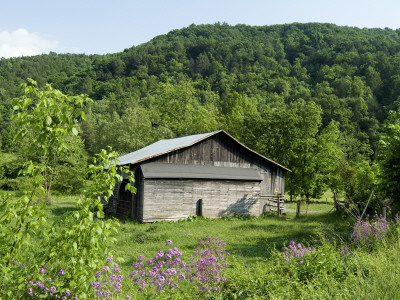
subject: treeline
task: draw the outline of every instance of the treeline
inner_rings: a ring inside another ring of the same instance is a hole
[[[84,142],[77,141],[76,147],[82,150],[82,157],[90,156],[109,145],[122,154],[138,149],[158,139],[223,129],[258,152],[279,162],[295,171],[288,176],[289,188],[293,195],[319,196],[327,187],[338,192],[345,191],[349,198],[363,197],[371,190],[361,185],[375,182],[377,172],[373,163],[378,153],[378,143],[382,134],[382,125],[391,110],[398,110],[400,94],[400,30],[365,29],[342,27],[330,24],[294,24],[256,27],[243,25],[232,26],[220,23],[212,25],[193,25],[155,38],[147,43],[127,49],[120,53],[104,55],[88,55],[54,54],[0,60],[0,122],[2,155],[13,162],[3,166],[3,178],[13,178],[19,155],[28,155],[13,142],[12,99],[19,95],[18,85],[31,77],[41,85],[48,83],[67,94],[86,94],[95,101],[85,106],[87,120],[82,122],[80,135]],[[65,158],[66,171],[71,163]]]

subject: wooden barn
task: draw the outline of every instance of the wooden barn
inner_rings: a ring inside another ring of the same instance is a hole
[[[105,208],[120,218],[128,217],[143,222],[152,222],[162,220],[176,220],[196,215],[213,218],[222,217],[236,213],[240,214],[257,216],[273,208],[273,199],[280,195],[282,199],[285,191],[285,173],[290,170],[248,148],[224,131],[220,130],[212,132],[159,141],[137,151],[119,157],[119,165],[129,165],[135,179],[136,195],[124,190],[128,179],[116,183],[114,194]]]

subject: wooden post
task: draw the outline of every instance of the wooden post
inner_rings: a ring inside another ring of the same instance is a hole
[[[279,194],[277,200],[278,200],[277,204],[278,216],[282,215],[281,214],[280,209],[280,195]]]
[[[298,200],[297,203],[296,217],[299,217],[300,216],[300,212],[301,200]]]
[[[333,193],[334,199],[334,206],[337,211],[339,209],[339,205],[337,197],[337,193],[335,192]]]
[[[372,191],[367,203],[361,216],[361,220],[362,219],[364,215],[371,200],[373,195],[374,195],[374,192]]]
[[[384,218],[386,218],[387,212],[387,208],[385,205],[383,208],[383,214]]]

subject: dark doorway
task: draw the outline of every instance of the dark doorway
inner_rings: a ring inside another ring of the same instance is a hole
[[[136,218],[136,210],[135,203],[133,203],[133,197],[132,193],[128,190],[126,190],[126,185],[130,182],[126,179],[125,178],[121,184],[118,195],[117,203],[116,216],[120,218]]]
[[[196,203],[196,216],[203,216],[203,203],[202,199],[199,199]]]

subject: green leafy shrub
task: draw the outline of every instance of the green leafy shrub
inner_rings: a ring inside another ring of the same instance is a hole
[[[52,189],[65,193],[75,193],[84,187],[84,182],[87,176],[87,155],[84,149],[84,144],[80,137],[72,134],[65,137],[67,145],[64,153],[59,156],[56,163]]]
[[[29,84],[22,84],[23,98],[15,100],[14,110],[18,111],[15,117],[17,123],[20,127],[16,137],[22,137],[34,129],[36,133],[32,145],[41,157],[40,162],[28,161],[24,164],[23,175],[30,178],[30,183],[23,196],[12,201],[6,197],[0,197],[0,286],[0,298],[13,299],[25,298],[27,278],[34,282],[43,283],[43,273],[36,271],[46,266],[49,274],[57,274],[62,267],[65,272],[50,289],[59,291],[67,287],[80,295],[82,299],[87,298],[90,287],[84,283],[94,278],[94,270],[100,267],[103,258],[109,254],[108,245],[116,240],[112,236],[119,224],[115,219],[102,220],[104,217],[102,199],[109,199],[113,192],[115,178],[120,179],[122,172],[130,174],[129,170],[117,168],[117,153],[102,150],[88,168],[93,188],[84,193],[76,202],[75,210],[66,212],[59,218],[50,223],[46,213],[47,206],[45,201],[38,201],[37,191],[49,193],[54,173],[55,158],[66,150],[66,136],[78,133],[75,124],[78,117],[84,118],[83,111],[79,111],[85,100],[80,96],[74,97],[66,96],[48,86],[43,90],[39,89],[34,81],[30,79]],[[40,234],[40,252],[34,256],[30,254],[31,237]],[[126,188],[135,193],[135,188],[128,184]],[[133,183],[133,178],[129,175],[129,180]],[[43,226],[49,222],[47,229]]]

